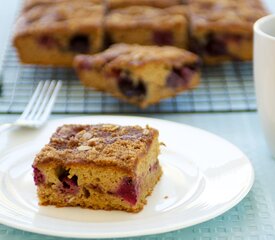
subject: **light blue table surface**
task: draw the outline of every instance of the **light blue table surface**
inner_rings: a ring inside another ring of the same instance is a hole
[[[256,181],[251,191],[242,202],[226,213],[210,221],[185,229],[165,234],[136,238],[132,239],[152,240],[158,239],[173,240],[171,239],[193,240],[275,240],[275,215],[274,211],[275,197],[275,190],[274,186],[275,180],[275,161],[271,158],[263,137],[258,118],[257,113],[225,113],[221,114],[184,114],[156,115],[146,116],[169,120],[190,125],[204,129],[216,134],[228,140],[240,148],[250,159],[254,167],[256,175]],[[0,226],[0,240],[5,239],[58,239],[58,238],[42,236],[17,230],[1,225]],[[18,116],[13,116],[1,115],[0,122],[4,122],[14,120]],[[68,115],[54,115],[51,119],[68,117]]]
[[[275,162],[270,155],[264,140],[257,113],[242,113],[176,114],[170,114],[146,115],[149,117],[164,119],[187,124],[207,130],[227,139],[240,148],[250,159],[255,169],[256,177],[255,183],[251,191],[242,202],[226,213],[210,221],[185,229],[165,234],[136,238],[132,239],[140,239],[149,240],[161,239],[170,240],[174,239],[191,240],[275,240],[275,214],[274,210],[275,202],[275,190],[274,186],[275,180]],[[1,11],[0,20],[0,61],[7,43],[16,7],[18,4],[19,0],[9,0],[7,1],[1,1],[0,6]],[[5,239],[39,239],[43,240],[50,239],[62,239],[52,237],[39,235],[25,232],[4,226],[0,224],[0,240]],[[17,115],[0,115],[0,123],[9,122],[16,119]],[[267,0],[270,6],[275,9],[275,0]],[[55,115],[50,118],[57,118],[70,117],[70,115]]]

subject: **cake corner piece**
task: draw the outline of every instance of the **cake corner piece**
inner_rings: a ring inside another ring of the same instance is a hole
[[[33,164],[34,180],[37,190],[40,205],[53,205],[60,207],[79,206],[85,208],[108,210],[121,210],[129,212],[137,212],[141,211],[146,203],[146,197],[150,195],[162,174],[162,170],[158,160],[159,150],[158,131],[149,127],[144,128],[137,126],[124,126],[109,124],[102,124],[98,125],[65,125],[58,128],[51,138],[49,143],[37,155]]]
[[[29,1],[21,13],[15,24],[15,29],[13,37],[13,44],[17,51],[19,58],[22,63],[44,65],[71,67],[75,55],[82,53],[92,54],[103,50],[103,36],[104,38],[103,24],[104,6],[90,0],[84,1],[72,1],[68,5],[68,0],[50,1],[37,0],[35,1]]]
[[[189,2],[190,16],[190,30],[191,34],[190,49],[200,55],[205,63],[209,65],[221,63],[225,61],[236,61],[234,60],[247,61],[252,60],[253,54],[253,26],[254,22],[268,13],[261,0],[222,1],[208,0],[195,0]]]

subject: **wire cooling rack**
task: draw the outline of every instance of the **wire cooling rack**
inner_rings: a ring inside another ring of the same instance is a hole
[[[49,79],[59,79],[63,80],[63,86],[60,93],[53,111],[55,113],[154,113],[217,112],[246,111],[252,111],[256,110],[254,87],[252,79],[252,66],[251,62],[241,62],[227,63],[217,66],[205,66],[202,70],[202,79],[200,87],[192,91],[185,92],[173,98],[161,101],[161,103],[152,106],[146,109],[140,109],[116,99],[109,95],[86,89],[80,84],[73,70],[66,68],[50,68],[27,65],[21,65],[18,61],[15,50],[9,46],[3,63],[2,82],[0,96],[0,113],[18,113],[22,112],[39,81]]]

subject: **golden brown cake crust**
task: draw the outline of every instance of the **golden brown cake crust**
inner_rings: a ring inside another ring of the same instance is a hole
[[[31,8],[39,5],[43,5],[54,4],[63,2],[69,4],[73,2],[79,2],[79,0],[25,0],[23,6],[23,11],[29,10]],[[104,0],[80,0],[83,2],[87,1],[86,2],[98,4],[103,4]]]
[[[240,33],[252,35],[252,27],[255,21],[264,16],[268,14],[261,1],[262,0],[240,0],[236,1],[230,0],[191,0],[190,5],[189,3],[191,22],[191,28],[192,34],[200,35],[200,32],[211,32],[231,33],[236,34]]]
[[[119,44],[115,44],[110,48],[103,52],[92,56],[84,55],[77,56],[76,61],[75,59],[76,64],[84,59],[94,68],[100,68],[105,65],[106,70],[116,68],[135,66],[135,67],[142,66],[148,63],[153,62],[160,62],[165,63],[170,66],[171,65],[176,67],[184,64],[193,63],[199,60],[198,59],[197,55],[185,50],[170,46],[161,47],[155,46],[143,46],[137,45]]]
[[[186,17],[187,11],[185,6],[175,6],[163,9],[156,8],[148,6],[133,6],[125,8],[112,10],[106,17],[106,26],[108,30],[116,29],[114,30],[139,27],[159,29],[164,30],[162,29],[169,30],[170,26],[181,25],[187,22]]]
[[[75,1],[68,3],[68,1],[59,1],[54,4],[50,4],[38,5],[21,14],[16,24],[15,34],[15,38],[23,36],[33,35],[38,34],[51,34],[63,32],[65,33],[84,32],[88,31],[92,29],[97,29],[102,27],[103,22],[104,8],[102,5],[98,5],[88,1]]]
[[[152,143],[158,136],[158,131],[150,127],[142,128],[138,126],[123,126],[108,124],[102,124],[100,125],[65,125],[58,128],[51,138],[50,143],[46,145],[36,157],[34,162],[34,166],[51,164],[56,165],[85,165],[89,164],[100,166],[117,167],[133,174],[140,158],[146,154]]]
[[[115,8],[121,8],[131,6],[136,6],[140,5],[149,6],[155,7],[164,8],[175,5],[179,5],[181,2],[181,0],[107,0],[107,6],[112,9]]]

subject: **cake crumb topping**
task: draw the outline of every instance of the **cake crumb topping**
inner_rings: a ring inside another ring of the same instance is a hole
[[[91,66],[95,69],[104,69],[108,72],[114,74],[114,70],[122,69],[126,67],[130,67],[132,66],[139,67],[152,62],[159,63],[159,62],[178,67],[185,65],[191,64],[198,61],[198,56],[186,50],[177,48],[172,46],[158,47],[160,46],[141,46],[136,44],[132,44],[132,45],[120,43],[121,44],[114,44],[108,49],[101,53],[90,56],[88,55],[78,55],[76,58],[76,67],[81,68],[85,62],[85,64]]]
[[[126,169],[131,171],[135,169],[138,159],[146,154],[154,139],[158,138],[158,131],[148,126],[144,128],[137,126],[122,126],[110,124],[101,124],[97,125],[65,125],[58,128],[56,132],[52,135],[50,141],[35,158],[34,166],[41,164],[46,164],[50,163],[57,164],[93,164],[103,166],[114,166]]]

